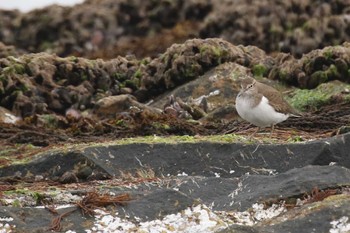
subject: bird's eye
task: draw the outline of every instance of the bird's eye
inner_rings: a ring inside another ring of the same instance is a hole
[[[248,89],[249,89],[253,87],[253,84],[249,84],[251,85],[248,85]]]

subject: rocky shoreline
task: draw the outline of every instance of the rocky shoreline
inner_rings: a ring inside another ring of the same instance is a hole
[[[349,3],[345,0],[318,1],[306,0],[299,0],[288,2],[273,0],[256,1],[232,0],[222,2],[213,0],[144,1],[140,0],[127,1],[121,0],[116,2],[112,0],[89,0],[74,7],[51,6],[29,12],[24,14],[17,11],[9,11],[1,10],[0,17],[0,41],[6,44],[12,45],[27,52],[37,52],[42,51],[53,52],[61,56],[73,55],[94,58],[98,57],[113,58],[119,55],[135,54],[139,58],[149,56],[153,57],[163,52],[174,43],[181,43],[190,38],[201,38],[220,37],[234,44],[254,45],[269,53],[277,51],[290,53],[297,57],[316,49],[339,44],[349,40]]]
[[[350,158],[348,153],[350,142],[350,85],[349,2],[334,0],[325,2],[302,0],[289,2],[273,1],[216,1],[212,0],[142,1],[88,0],[74,7],[51,6],[26,13],[0,10],[0,206],[0,232],[248,232],[350,232]],[[292,106],[302,113],[302,118],[290,119],[278,125],[271,138],[264,131],[251,139],[247,137],[256,129],[238,117],[235,108],[235,98],[240,88],[237,81],[241,76],[251,76],[281,91]]]

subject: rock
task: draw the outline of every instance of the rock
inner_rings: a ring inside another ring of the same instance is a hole
[[[349,66],[350,56],[349,44],[346,42],[340,46],[326,47],[322,49],[314,50],[304,55],[298,60],[293,56],[282,54],[277,55],[275,66],[267,76],[271,79],[279,79],[296,86],[309,89],[314,88],[323,83],[334,80],[345,81],[344,77],[347,77],[346,70]]]
[[[31,231],[44,232],[52,230],[81,232],[88,231],[231,232],[325,232],[348,231],[350,170],[348,125],[350,113],[349,102],[349,63],[348,22],[349,2],[332,0],[320,4],[311,0],[289,2],[275,1],[220,1],[202,0],[176,1],[135,1],[89,0],[75,8],[52,6],[26,13],[15,11],[0,11],[0,51],[0,123],[0,153],[1,231]],[[284,122],[271,140],[260,136],[253,140],[244,139],[251,128],[236,120],[234,101],[239,89],[237,79],[247,74],[285,92],[286,98],[294,107],[307,112],[300,118]],[[91,203],[86,199],[92,191],[98,199]],[[114,58],[109,60],[81,58],[76,56]],[[288,88],[278,85],[278,81],[301,88]],[[120,196],[128,198],[121,202],[109,201]],[[6,124],[17,120],[16,116],[23,118],[20,123]],[[23,54],[27,51],[44,53]],[[126,138],[144,136],[134,139]]]
[[[0,83],[0,104],[18,115],[25,117],[30,117],[36,114],[46,114],[57,113],[63,116],[68,109],[85,110],[92,109],[101,98],[116,96],[125,93],[136,97],[139,102],[145,102],[156,98],[152,105],[162,109],[166,101],[168,95],[174,95],[182,103],[182,107],[194,119],[200,119],[212,111],[225,112],[216,109],[220,103],[223,106],[232,104],[237,89],[234,85],[231,93],[232,84],[230,79],[243,75],[252,74],[259,78],[266,76],[270,79],[278,79],[284,82],[304,88],[314,88],[323,83],[334,80],[346,81],[349,51],[346,42],[341,46],[329,47],[306,54],[299,60],[289,55],[281,53],[274,58],[267,56],[265,52],[253,46],[235,46],[221,39],[193,39],[181,44],[172,46],[160,57],[138,61],[134,56],[120,57],[109,61],[95,60],[74,57],[62,58],[45,53],[25,55],[17,58],[11,57],[0,59],[1,74]]]
[[[317,202],[310,205],[303,206],[303,207],[294,209],[271,220],[266,221],[250,227],[245,226],[233,225],[223,230],[219,231],[221,233],[246,232],[297,232],[328,231],[333,232],[347,232],[349,229],[348,217],[350,213],[349,210],[349,195],[341,196],[333,196],[320,203]],[[317,211],[310,211],[310,209],[317,209]]]
[[[307,193],[315,187],[322,189],[330,187],[333,182],[334,187],[340,187],[348,183],[350,179],[337,178],[337,174],[341,177],[347,176],[350,170],[337,167],[311,166],[293,169],[287,172],[271,176],[246,174],[238,179],[233,178],[195,177],[192,176],[188,177],[180,178],[181,181],[175,181],[173,188],[194,198],[200,199],[205,205],[210,205],[213,210],[220,211],[244,211],[249,209],[256,203],[267,203],[279,200],[287,200],[290,198]],[[293,185],[292,184],[294,180],[301,180]],[[325,177],[320,180],[319,177]]]
[[[347,14],[349,6],[348,2],[334,0],[320,4],[310,0],[305,1],[291,2],[270,1],[266,0],[258,2],[234,1],[228,1],[224,3],[208,0],[175,1],[170,3],[166,1],[152,2],[145,2],[140,0],[116,2],[112,0],[97,0],[84,2],[77,7],[50,6],[42,9],[38,9],[24,14],[17,11],[1,11],[0,40],[8,44],[33,52],[48,52],[55,53],[61,56],[76,55],[82,56],[112,58],[120,55],[135,54],[139,57],[156,56],[174,43],[181,43],[190,38],[222,38],[234,44],[253,45],[263,49],[268,53],[278,51],[289,52],[298,57],[314,49],[321,48],[328,45],[337,45],[349,40],[347,29],[348,21]]]
[[[347,40],[348,36],[343,30],[346,27],[344,18],[346,14],[346,10],[340,10],[337,15],[333,15],[332,9],[338,4],[333,1],[328,3],[314,5],[315,3],[311,1],[301,1],[293,3],[289,2],[274,2],[271,6],[271,1],[261,1],[258,3],[248,3],[244,1],[228,1],[223,4],[213,4],[213,9],[206,18],[200,30],[200,34],[202,38],[213,37],[219,37],[229,41],[234,44],[253,45],[263,49],[267,52],[280,51],[285,52],[289,52],[298,57],[314,49],[320,48],[332,44],[336,41],[342,43]],[[345,3],[339,3],[338,7]],[[314,9],[309,11],[306,9]]]
[[[152,96],[175,88],[178,86],[193,80],[207,72],[211,69],[223,63],[230,62],[234,62],[246,67],[252,67],[261,61],[265,61],[267,63],[272,60],[264,52],[257,48],[252,46],[242,47],[244,46],[235,46],[220,39],[209,39],[203,40],[199,39],[187,40],[184,44],[180,45],[176,44],[172,46],[161,56],[152,60],[150,64],[146,67],[146,73],[141,80],[141,90],[147,90]],[[266,68],[268,71],[269,67]]]
[[[155,114],[159,114],[162,112],[159,110],[140,103],[136,100],[136,98],[130,95],[119,95],[117,96],[111,96],[100,99],[96,104],[96,106],[94,111],[97,115],[106,117],[111,116],[115,116],[121,113],[126,112],[135,112],[133,111],[140,112],[147,111]]]
[[[85,180],[90,176],[92,175],[93,171],[93,169],[89,166],[84,166],[80,168],[79,169],[77,172],[76,176],[80,179]]]
[[[225,113],[219,109],[227,108],[227,106],[235,104],[235,98],[240,88],[236,82],[239,77],[249,74],[249,69],[235,63],[225,63],[221,65],[194,80],[187,83],[176,88],[165,96],[162,96],[154,101],[151,106],[158,108],[162,108],[163,106],[167,106],[167,111],[171,111],[165,102],[168,101],[169,96],[173,96],[180,102],[179,107],[194,119],[198,120],[206,116],[206,113],[217,112],[222,112],[222,114],[216,115],[216,118],[211,120],[218,121],[224,118],[228,120],[236,119],[238,115],[234,114],[235,108],[230,112]],[[200,110],[199,114],[195,113],[196,108]],[[201,106],[204,99],[206,103],[205,106]],[[180,106],[187,105],[187,109]],[[178,116],[179,112],[174,115]]]
[[[75,147],[73,151],[66,151],[55,150],[42,155],[32,162],[0,169],[1,178],[18,170],[23,174],[40,174],[44,177],[50,178],[54,174],[72,178],[61,180],[78,182],[75,173],[86,176],[92,172],[103,172],[115,178],[99,182],[105,193],[114,196],[127,193],[132,198],[122,206],[114,205],[96,211],[94,217],[86,217],[79,211],[74,211],[68,215],[63,215],[62,230],[82,231],[94,228],[117,229],[126,232],[130,229],[161,229],[165,226],[177,231],[201,229],[206,232],[279,232],[283,230],[295,232],[307,229],[321,231],[346,227],[348,223],[343,217],[349,215],[349,198],[350,170],[350,164],[347,158],[349,134],[330,139],[306,143],[278,145],[252,145],[220,143],[143,144],[87,146]],[[8,223],[7,228],[16,228],[19,232],[23,229],[33,229],[40,231],[49,227],[52,219],[58,216],[49,214],[48,210],[28,206],[28,201],[24,202],[20,192],[16,197],[25,208],[5,206],[0,213],[4,222]],[[67,190],[59,193],[54,202],[78,203],[81,197],[77,196],[79,190],[71,191]],[[57,211],[61,214],[74,210],[75,207],[66,207]],[[79,183],[80,190],[84,190],[91,188],[89,183]],[[337,161],[337,165],[329,165],[330,161]],[[333,158],[325,158],[334,154]],[[6,200],[12,199],[8,195]]]
[[[0,122],[10,124],[14,124],[18,122],[21,118],[16,116],[8,110],[0,106]]]
[[[22,173],[21,177],[26,176],[24,175],[29,174],[32,176],[41,175],[46,178],[51,179],[57,180],[61,179],[63,181],[67,180],[70,181],[77,181],[77,176],[82,177],[88,175],[89,171],[82,170],[84,166],[89,166],[92,171],[91,173],[98,174],[103,173],[99,176],[109,177],[110,175],[93,164],[87,162],[88,160],[80,155],[75,153],[65,154],[58,153],[53,156],[51,161],[46,161],[46,157],[42,157],[34,160],[26,169],[29,173]],[[9,173],[15,173],[17,172],[16,168],[9,166],[6,173],[10,176],[14,175]],[[6,176],[4,172],[5,177]]]
[[[59,182],[63,184],[76,183],[78,182],[78,179],[75,173],[68,171],[66,172],[60,177]]]
[[[339,81],[333,81],[321,84],[316,88],[312,90],[298,89],[294,90],[290,95],[286,96],[286,100],[287,100],[291,103],[293,107],[302,111],[306,111],[310,112],[313,111],[318,110],[323,106],[335,104],[342,104],[340,103],[346,104],[350,102],[349,95],[346,91],[350,89],[350,85]]]
[[[333,138],[311,142],[274,145],[263,144],[258,146],[254,145],[204,142],[195,144],[191,143],[170,144],[158,143],[150,145],[143,143],[124,145],[92,146],[84,147],[63,153],[62,152],[54,153],[49,152],[38,159],[26,164],[0,168],[0,176],[9,176],[14,175],[15,171],[21,170],[23,174],[29,173],[35,175],[45,173],[44,177],[50,177],[61,176],[64,172],[74,170],[74,165],[88,162],[93,164],[97,163],[96,171],[102,171],[110,176],[120,176],[121,172],[135,174],[140,169],[149,168],[155,171],[157,176],[164,174],[177,175],[183,172],[195,176],[213,176],[218,175],[222,177],[240,177],[247,173],[265,175],[282,173],[294,168],[310,165],[328,165],[332,163],[350,168],[350,162],[347,156],[347,143],[350,139],[350,134],[344,134]],[[197,151],[195,155],[190,152]]]
[[[14,56],[16,57],[20,55],[21,53],[20,51],[16,50],[17,49],[13,46],[8,46],[1,42],[0,43],[0,58],[2,58],[10,56]]]
[[[0,59],[0,73],[2,78],[0,80],[0,89],[1,105],[24,117],[32,116],[36,114],[49,114],[53,112],[64,115],[68,109],[84,110],[87,108],[92,108],[93,104],[97,99],[113,94],[119,94],[122,86],[129,86],[129,91],[136,88],[133,81],[134,72],[132,66],[137,67],[136,61],[130,61],[124,58],[119,58],[106,62],[100,60],[92,61],[81,58],[60,58],[56,56],[45,53],[25,55],[18,58],[9,57]]]
[[[145,55],[156,55],[164,50],[176,41],[183,41],[193,35],[192,30],[196,22],[203,19],[203,15],[207,14],[210,9],[211,4],[207,2],[192,0],[184,4],[177,1],[170,3],[165,1],[157,2],[146,2],[138,0],[133,2],[91,1],[81,4],[76,8],[62,7],[57,5],[31,11],[25,14],[9,14],[7,10],[1,12],[4,23],[1,28],[7,34],[0,37],[4,37],[7,44],[16,44],[18,48],[23,48],[33,52],[43,51],[55,53],[61,56],[76,55],[111,58],[121,55],[125,55],[132,51],[139,56],[144,55],[146,51],[150,51]],[[187,22],[186,17],[190,17],[192,21]],[[31,29],[25,26],[31,24]],[[43,18],[37,17],[39,13]],[[13,31],[17,31],[16,36]],[[154,43],[155,39],[159,43]]]
[[[180,192],[170,189],[163,188],[163,189],[154,191],[148,194],[145,192],[144,196],[140,196],[134,201],[128,205],[124,207],[125,211],[123,215],[128,217],[134,220],[140,221],[146,221],[158,219],[170,214],[175,214],[182,211],[188,207],[193,205],[197,202],[193,198]]]

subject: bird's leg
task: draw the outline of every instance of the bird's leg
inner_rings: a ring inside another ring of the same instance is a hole
[[[276,125],[272,124],[269,138],[271,138],[274,130],[274,126]]]
[[[259,132],[260,128],[261,127],[257,127],[257,129],[248,137],[249,141],[255,134]]]

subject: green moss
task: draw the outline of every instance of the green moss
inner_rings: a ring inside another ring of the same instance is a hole
[[[26,70],[25,65],[18,63],[14,63],[9,66],[2,69],[2,74],[3,76],[8,75],[17,74],[22,75],[26,73]]]
[[[301,26],[302,30],[306,30],[310,29],[310,23],[307,21]]]
[[[341,77],[340,73],[338,71],[337,67],[333,64],[325,71],[328,79],[337,79]]]
[[[6,76],[3,74],[1,74],[0,77],[0,81],[2,82],[7,80]],[[350,70],[349,69],[349,71],[350,71]]]
[[[197,69],[196,66],[193,64],[185,66],[184,75],[186,77],[192,77],[196,76],[197,72],[196,73]]]
[[[82,73],[81,76],[80,76],[82,81],[88,80],[88,75],[86,73]]]
[[[28,194],[31,192],[26,188],[18,188],[14,190],[12,190],[4,191],[4,194],[7,195],[22,194]]]
[[[169,57],[170,56],[166,53],[162,54],[160,56],[161,63],[162,62],[164,63],[168,61]]]
[[[13,68],[12,70],[12,66],[6,66],[8,67],[4,67],[2,70],[3,75],[4,74],[8,74],[12,72]]]
[[[324,57],[328,60],[332,59],[333,55],[333,52],[331,48],[327,48],[329,49],[325,49],[325,51],[323,53]]]
[[[313,73],[310,78],[309,85],[311,88],[316,87],[320,84],[325,83],[328,79],[327,73],[324,71],[317,71]]]
[[[220,64],[222,63],[222,58],[227,55],[227,51],[218,46],[217,47],[209,45],[202,45],[201,47],[200,45],[199,51],[202,56],[207,55],[212,55],[216,60],[217,58],[217,63]]]
[[[12,154],[12,153],[18,151],[14,148],[3,148],[0,152],[0,157],[5,156]]]
[[[52,48],[53,48],[53,43],[49,41],[45,41],[41,43],[39,47],[39,50],[42,51],[46,51]]]
[[[242,73],[238,71],[232,71],[230,74],[231,79],[236,80],[242,77]]]
[[[289,21],[287,21],[286,24],[286,31],[289,32],[293,32],[295,27],[293,24],[293,22]]]
[[[214,47],[213,45],[212,50],[213,54],[217,57],[221,57],[222,56],[224,51],[219,47]]]
[[[280,27],[275,24],[271,24],[273,25],[270,25],[269,32],[272,37],[277,37],[283,33],[283,28]]]
[[[38,205],[42,204],[42,202],[45,198],[45,195],[38,192],[32,192],[30,195],[33,197],[36,202],[37,206]]]
[[[6,164],[1,165],[0,168],[8,165],[9,164],[22,164],[26,163],[31,160],[31,156],[37,152],[42,151],[43,151],[43,149],[39,147],[34,146],[31,144],[24,145],[20,144],[16,145],[10,146],[2,146],[1,150],[0,151],[0,160],[5,161],[7,161]]]
[[[17,64],[19,63],[13,65],[13,66],[15,73],[20,74],[21,74],[21,75],[26,73],[25,70],[26,72],[25,66],[21,64]]]
[[[44,114],[42,115],[41,116],[41,117],[46,126],[49,127],[55,128],[58,127],[57,123],[58,125],[57,119],[54,115],[48,114]]]
[[[233,134],[226,134],[228,135],[223,135],[201,136],[191,136],[187,135],[179,136],[148,136],[132,138],[125,138],[106,143],[98,144],[81,145],[80,148],[83,147],[82,150],[85,146],[114,145],[140,144],[144,143],[151,144],[167,144],[190,143],[208,142],[217,143],[236,143],[240,142],[249,143],[251,142],[244,137],[239,135]]]
[[[280,70],[279,69],[278,74],[279,78],[282,80],[286,80],[288,75],[288,73],[286,71]]]
[[[167,124],[166,124],[158,122],[154,122],[153,124],[152,122],[152,126],[156,128],[157,129],[169,130],[172,128]]]
[[[116,120],[115,124],[116,126],[120,126],[124,127],[127,126],[126,122],[122,119],[118,119],[120,120]]]
[[[22,205],[18,199],[14,200],[12,203],[12,207],[22,207]]]
[[[23,83],[19,86],[19,90],[23,92],[24,93],[25,93],[31,89],[25,84]]]
[[[297,142],[302,142],[305,140],[300,136],[293,136],[291,137],[286,141],[290,143]]]
[[[133,89],[138,89],[138,88],[140,85],[140,79],[138,79],[134,78],[136,79],[131,79],[127,80],[124,82],[126,87],[129,87]]]
[[[134,73],[134,77],[138,79],[140,79],[142,77],[142,73],[140,69],[139,69]]]
[[[252,71],[253,75],[256,77],[262,77],[266,75],[268,70],[267,69],[263,64],[257,64],[253,66]]]
[[[125,81],[127,79],[127,75],[125,73],[121,73],[117,72],[113,74],[114,79],[118,80],[119,81]]]
[[[112,141],[108,142],[98,143],[66,144],[61,146],[59,146],[49,150],[36,149],[36,151],[32,150],[28,150],[26,153],[32,156],[24,156],[27,158],[21,160],[15,161],[11,164],[22,164],[30,162],[34,158],[47,155],[47,152],[51,154],[56,152],[69,154],[68,151],[83,151],[85,148],[90,147],[123,145],[138,144],[168,144],[191,143],[197,143],[204,142],[224,144],[231,143],[237,143],[252,144],[261,143],[261,142],[270,144],[273,143],[282,143],[277,139],[270,139],[269,137],[262,139],[257,140],[253,139],[249,139],[243,136],[238,135],[234,134],[228,134],[224,135],[198,136],[191,136],[187,135],[179,136],[147,136],[132,138],[125,138]],[[166,124],[161,124],[157,126],[166,130],[170,126]],[[295,142],[300,142],[296,136],[293,140],[288,141],[288,143]],[[17,190],[16,192],[21,192],[21,190]],[[31,195],[34,197],[36,194]],[[8,192],[14,192],[13,190]]]
[[[338,81],[334,81],[332,82],[324,83],[320,85],[315,89],[311,90],[303,90],[301,89],[295,90],[291,97],[286,97],[286,99],[292,106],[300,111],[316,110],[325,105],[330,104],[333,96],[342,93],[346,89],[350,89],[350,85],[346,85]],[[350,102],[350,95],[344,97],[344,101]]]
[[[142,59],[140,62],[141,65],[148,65],[149,63],[149,59]]]
[[[80,59],[74,56],[71,56],[67,58],[69,59],[67,60],[77,63],[79,60]]]

